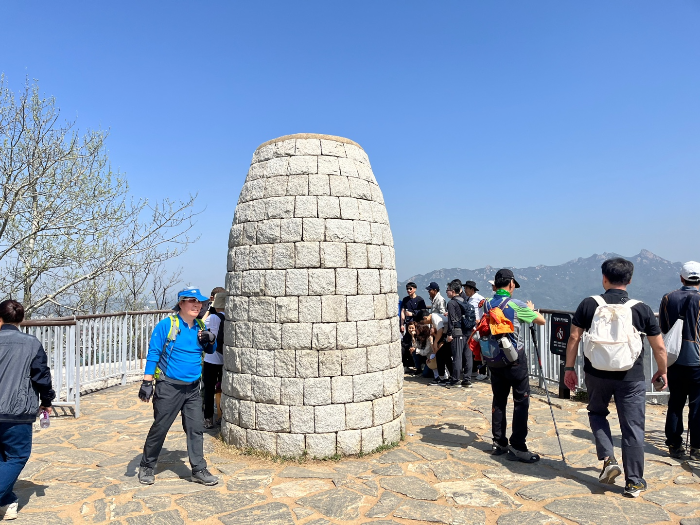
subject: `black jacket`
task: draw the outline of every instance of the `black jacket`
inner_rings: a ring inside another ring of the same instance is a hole
[[[42,406],[49,407],[55,396],[52,386],[50,370],[47,365],[47,356],[39,340],[34,336],[21,332],[15,325],[3,324],[0,328],[0,422],[29,423],[34,422],[38,414],[40,397]]]
[[[454,337],[458,337],[463,335],[461,326],[462,310],[460,304],[463,300],[460,295],[452,298],[447,304],[447,312],[446,335]]]

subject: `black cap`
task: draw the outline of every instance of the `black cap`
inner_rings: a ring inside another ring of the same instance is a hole
[[[409,282],[406,284],[406,288],[412,287],[417,289],[417,285],[413,282]]]
[[[466,287],[471,288],[474,290],[478,292],[480,290],[476,287],[476,283],[474,281],[470,280],[468,281],[466,281],[463,286]]]
[[[512,271],[508,269],[500,269],[495,276],[495,281],[504,280],[510,280],[512,279],[514,283],[516,288],[520,288],[519,283],[515,280],[514,275]]]
[[[439,291],[440,289],[439,285],[435,282],[430,282],[429,286],[426,287],[426,290],[434,290]]]

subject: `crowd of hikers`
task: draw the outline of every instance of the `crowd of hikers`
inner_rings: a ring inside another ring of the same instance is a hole
[[[691,460],[700,460],[700,263],[692,261],[681,266],[681,288],[662,297],[658,319],[648,305],[629,298],[626,288],[632,280],[634,264],[620,257],[602,263],[602,286],[604,293],[583,299],[574,313],[566,354],[565,383],[573,391],[578,385],[575,364],[583,340],[585,383],[589,401],[588,412],[599,460],[604,462],[598,481],[612,485],[623,470],[616,461],[608,418],[610,401],[614,398],[622,436],[622,460],[625,477],[624,495],[636,497],[648,487],[644,479],[644,439],[646,383],[643,365],[643,336],[648,340],[658,369],[651,380],[657,390],[670,389],[665,435],[670,457],[686,458],[682,437],[684,430],[682,412],[687,401]],[[490,283],[493,295],[489,300],[480,295],[475,282],[454,280],[446,284],[447,301],[440,293],[439,285],[432,281],[428,287],[431,307],[418,295],[415,283],[407,283],[407,295],[400,304],[403,361],[407,371],[433,378],[430,384],[454,388],[470,387],[474,371],[476,380],[490,380],[492,392],[492,454],[531,464],[541,459],[526,446],[530,388],[524,333],[528,324],[545,325],[545,320],[532,303],[512,297],[520,286],[511,270],[501,268]],[[216,287],[208,299],[195,287],[180,291],[173,313],[157,324],[151,336],[146,367],[138,395],[143,402],[153,401],[154,419],[144,445],[137,479],[144,484],[155,483],[155,467],[167,433],[179,413],[182,417],[193,481],[215,486],[219,479],[208,471],[203,451],[203,430],[217,425],[215,396],[220,395],[223,365],[223,326],[226,291]],[[18,506],[13,487],[31,454],[32,426],[41,411],[49,410],[54,396],[46,353],[38,339],[20,330],[25,308],[14,299],[0,302],[0,519],[16,519]],[[506,406],[512,390],[513,402],[512,430],[507,437]]]
[[[657,369],[650,381],[656,390],[670,390],[665,431],[669,455],[677,459],[700,460],[700,262],[690,261],[681,266],[681,288],[663,296],[657,317],[649,306],[628,296],[627,287],[632,281],[634,264],[623,258],[611,258],[601,264],[603,293],[582,300],[573,316],[570,337],[567,344],[564,383],[573,391],[579,383],[575,367],[582,341],[589,419],[598,457],[603,463],[599,478],[600,483],[612,484],[625,469],[625,496],[636,497],[648,487],[644,478],[644,441],[647,382],[644,372],[644,337],[649,342]],[[415,282],[406,283],[407,296],[400,302],[400,326],[402,334],[402,356],[405,372],[433,379],[427,384],[454,388],[471,387],[473,380],[490,380],[492,392],[492,454],[507,454],[508,459],[529,463],[538,462],[539,455],[528,450],[526,443],[530,390],[524,332],[529,324],[545,325],[545,320],[530,301],[524,302],[512,296],[520,286],[511,270],[501,268],[490,283],[493,295],[489,300],[481,296],[475,282],[454,280],[446,285],[447,302],[440,292],[439,284],[433,282],[426,288],[430,297],[430,306],[419,296]],[[616,459],[608,417],[610,403],[614,398],[622,436],[622,469]],[[686,401],[689,406],[688,420],[690,447],[686,454],[682,438],[684,427],[682,414]],[[510,437],[506,436],[506,405],[512,389],[513,415]]]

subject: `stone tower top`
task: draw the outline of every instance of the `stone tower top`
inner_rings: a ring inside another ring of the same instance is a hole
[[[267,141],[260,145],[257,149],[282,141],[294,139],[312,139],[329,140],[347,144],[351,144],[363,149],[359,144],[354,141],[343,137],[323,134],[303,133],[287,135]]]

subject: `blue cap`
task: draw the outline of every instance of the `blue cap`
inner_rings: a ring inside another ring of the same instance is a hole
[[[209,298],[202,295],[199,289],[195,288],[187,288],[178,292],[178,302],[184,298],[188,298],[192,297],[197,299],[202,302],[210,300]]]
[[[430,282],[429,286],[425,288],[427,289],[425,290],[435,290],[439,291],[440,289],[439,285],[435,282]]]

